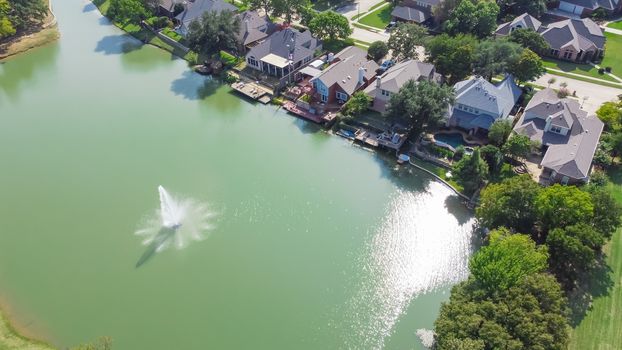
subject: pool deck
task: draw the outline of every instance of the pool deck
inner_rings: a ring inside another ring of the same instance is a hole
[[[469,134],[461,130],[457,129],[450,129],[448,130],[440,130],[434,133],[434,135],[439,134],[447,135],[450,134],[461,134],[462,136],[463,142],[468,146],[483,146],[487,144],[488,143],[481,140],[476,140],[478,139],[470,140],[466,139],[469,135]]]

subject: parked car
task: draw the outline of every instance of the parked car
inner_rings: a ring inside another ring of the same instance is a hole
[[[386,29],[390,31],[391,30],[397,26],[397,22],[395,21],[391,21],[386,27]]]
[[[394,65],[395,65],[395,62],[392,60],[385,60],[380,66],[377,71],[377,73],[382,73]]]

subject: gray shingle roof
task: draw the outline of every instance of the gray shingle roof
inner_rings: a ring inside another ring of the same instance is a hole
[[[240,19],[240,30],[238,34],[238,40],[244,45],[248,45],[254,42],[264,39],[274,32],[275,26],[267,16],[261,16],[255,11],[246,11],[238,15]]]
[[[175,18],[180,21],[182,27],[181,32],[186,33],[191,22],[201,17],[206,12],[220,12],[225,10],[233,12],[237,11],[237,7],[223,0],[196,0],[192,2],[187,2],[186,6],[186,10],[177,15]]]
[[[600,49],[604,49],[605,37],[601,28],[588,17],[583,19],[568,19],[552,23],[545,27],[541,27],[540,32],[542,36],[551,48],[560,50],[567,47],[573,47],[576,51],[583,50],[588,50],[596,48]]]
[[[619,1],[620,0],[564,0],[565,2],[576,5],[593,10],[597,9],[597,8],[601,7],[605,9],[611,10],[615,9]]]
[[[367,52],[355,46],[351,46],[344,49],[335,55],[337,62],[332,64],[319,75],[311,80],[321,80],[325,86],[330,87],[336,83],[347,95],[352,95],[360,86],[358,79],[361,67],[364,72],[364,77],[366,81],[370,80],[375,74],[375,72],[379,67],[377,63],[372,60],[367,60]]]
[[[520,25],[522,29],[531,29],[535,31],[538,31],[542,24],[539,20],[532,16],[527,13],[525,13],[515,18],[513,21],[504,23],[498,26],[497,30],[496,30],[495,34],[500,35],[510,35],[511,29],[516,27],[516,26]]]
[[[373,97],[376,96],[376,90],[380,89],[393,93],[397,93],[404,84],[410,80],[420,81],[421,80],[430,80],[440,82],[440,75],[435,72],[434,65],[413,60],[407,60],[397,64],[389,69],[377,78],[376,83],[369,86],[365,89],[366,93]]]
[[[418,8],[413,7],[401,6],[396,6],[391,13],[391,16],[404,21],[412,21],[418,23],[422,23],[431,17],[430,11]]]
[[[496,85],[492,84],[482,77],[475,77],[455,84],[454,88],[456,92],[456,103],[458,103],[472,107],[488,113],[495,118],[506,118],[522,93],[521,89],[515,84],[512,76],[508,75],[504,80]]]
[[[595,116],[588,116],[587,112],[583,111],[577,101],[569,99],[559,99],[555,91],[551,89],[544,89],[535,94],[514,128],[515,132],[529,136],[531,140],[540,142],[548,147],[540,165],[553,170],[560,174],[575,179],[582,179],[587,178],[604,124]],[[549,131],[545,131],[546,124],[549,117],[554,122],[563,119],[570,129],[567,135],[563,135]]]
[[[273,54],[286,59],[290,59],[289,56],[292,52],[292,61],[297,62],[305,58],[314,54],[315,49],[319,46],[320,42],[311,35],[310,31],[301,32],[293,28],[287,28],[272,34],[264,41],[251,48],[247,56],[253,56],[258,59],[261,59],[269,54]]]

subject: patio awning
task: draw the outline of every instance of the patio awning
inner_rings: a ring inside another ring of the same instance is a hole
[[[315,77],[321,74],[322,72],[321,70],[308,66],[306,67],[305,67],[299,71],[302,74],[307,75],[313,77]]]
[[[265,56],[261,59],[261,61],[272,65],[277,67],[282,68],[286,67],[289,63],[289,60],[271,53]]]

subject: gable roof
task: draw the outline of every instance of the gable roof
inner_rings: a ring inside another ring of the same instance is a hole
[[[587,112],[583,111],[577,101],[569,99],[560,99],[554,90],[546,88],[535,94],[514,128],[514,132],[529,136],[531,140],[540,142],[548,147],[546,152],[541,162],[542,166],[554,170],[561,175],[576,179],[584,179],[588,177],[592,162],[604,124],[595,116],[588,116]],[[545,130],[548,119],[552,123],[566,123],[570,129],[566,136]]]
[[[295,62],[301,61],[305,58],[313,55],[315,50],[321,43],[311,35],[310,31],[301,32],[296,29],[290,27],[272,34],[264,41],[251,48],[247,56],[252,56],[261,59],[271,54]]]
[[[372,60],[367,60],[367,52],[355,46],[351,46],[345,48],[335,55],[334,58],[338,62],[333,63],[319,75],[311,79],[311,81],[320,80],[325,86],[330,87],[336,84],[348,95],[352,95],[361,85],[359,82],[359,73],[362,68],[364,80],[369,81],[375,75],[375,71],[379,68],[378,64]]]
[[[513,27],[514,29],[517,25],[521,25],[521,30],[522,29],[530,29],[536,31],[540,29],[542,23],[534,17],[527,13],[524,13],[513,20],[502,24],[497,27],[495,34],[500,35],[509,35]]]
[[[619,2],[619,0],[562,0],[565,2],[575,5],[594,10],[601,7],[608,10],[614,10]]]
[[[435,67],[431,64],[408,59],[393,66],[376,78],[376,84],[369,85],[364,91],[369,95],[373,97],[376,95],[376,90],[380,89],[393,93],[397,93],[404,84],[410,80],[420,81],[421,80],[426,80],[440,82],[441,76],[435,72]]]
[[[415,7],[403,6],[396,6],[391,13],[391,16],[404,21],[409,21],[418,23],[422,23],[432,17],[430,11]]]
[[[240,29],[238,35],[238,39],[241,44],[245,46],[260,40],[264,39],[274,32],[276,26],[271,21],[268,16],[261,16],[255,11],[245,11],[237,16],[240,18]]]
[[[572,47],[576,51],[594,49],[592,48],[604,49],[605,37],[601,28],[588,17],[583,19],[568,19],[552,23],[545,27],[541,27],[540,32],[542,36],[551,48],[560,50],[565,48]]]
[[[507,118],[523,91],[516,85],[512,76],[508,74],[504,80],[496,85],[492,84],[482,77],[477,77],[462,81],[454,85],[454,89],[456,92],[456,104],[462,104],[477,109],[485,114],[490,115],[494,120]]]
[[[196,0],[193,2],[186,2],[186,10],[182,12],[175,17],[181,24],[181,30],[184,34],[188,30],[190,23],[199,18],[206,12],[217,12],[228,11],[235,12],[237,11],[237,7],[223,0]]]

